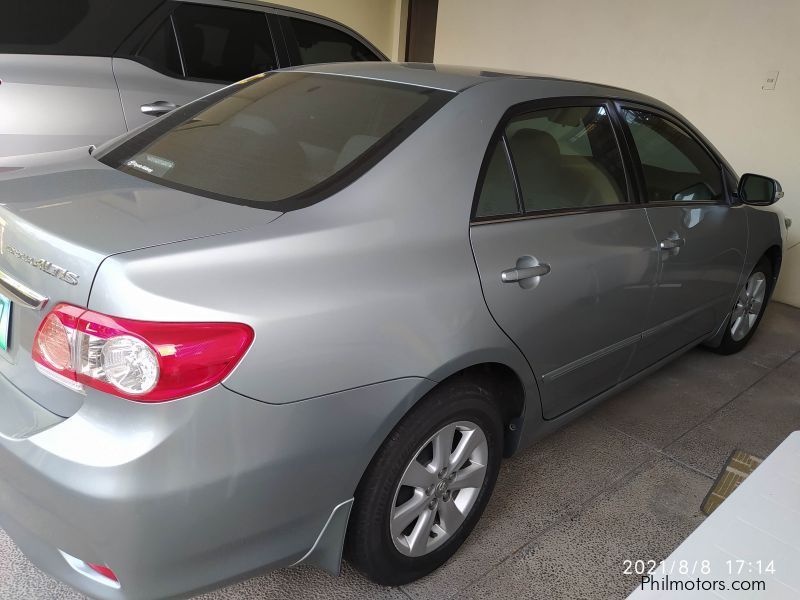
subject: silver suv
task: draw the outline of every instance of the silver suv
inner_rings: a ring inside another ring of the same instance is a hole
[[[66,4],[60,0],[46,0],[42,2],[14,3],[0,21],[0,156],[18,155],[100,143],[146,123],[181,105],[248,76],[281,67],[314,63],[387,60],[385,56],[360,35],[336,22],[315,15],[254,1],[206,0],[75,0]]]

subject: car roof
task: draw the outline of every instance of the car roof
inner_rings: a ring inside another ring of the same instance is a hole
[[[302,66],[291,68],[299,71],[331,74],[400,83],[454,92],[462,92],[474,86],[501,80],[516,79],[528,80],[535,87],[535,82],[563,82],[568,85],[570,95],[605,96],[622,98],[644,102],[649,104],[664,105],[660,101],[630,90],[613,86],[545,75],[510,71],[500,71],[467,66],[424,63],[356,62],[354,63],[334,63]]]

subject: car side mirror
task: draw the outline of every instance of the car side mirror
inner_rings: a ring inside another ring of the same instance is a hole
[[[777,180],[768,177],[750,173],[747,173],[742,176],[739,182],[738,191],[739,200],[747,204],[759,206],[765,206],[773,204],[784,196],[781,186]]]

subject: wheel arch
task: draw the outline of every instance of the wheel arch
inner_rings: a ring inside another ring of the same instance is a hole
[[[453,382],[467,380],[475,383],[488,391],[490,396],[500,410],[504,428],[504,446],[503,455],[507,458],[514,454],[519,445],[521,426],[526,410],[526,398],[525,387],[521,378],[513,368],[501,362],[482,362],[459,369],[437,383],[428,393]]]
[[[772,293],[777,283],[782,263],[782,249],[780,245],[775,244],[766,249],[759,260],[765,257],[770,261],[772,268],[772,280],[770,288],[770,293]]]

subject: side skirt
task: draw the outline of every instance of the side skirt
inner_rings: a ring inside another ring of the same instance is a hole
[[[561,428],[568,422],[586,413],[608,398],[626,389],[700,344],[708,338],[707,334],[682,347],[655,363],[616,385],[557,417],[549,420],[542,419],[537,423],[526,424],[527,431],[523,431],[517,451],[526,447]]]

